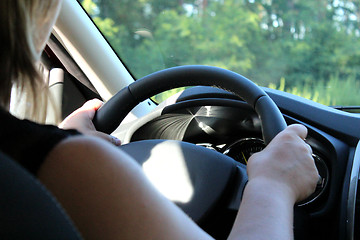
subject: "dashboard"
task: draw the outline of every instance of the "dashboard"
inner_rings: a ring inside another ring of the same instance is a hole
[[[358,232],[353,230],[358,225],[357,220],[357,188],[358,169],[354,169],[354,162],[358,162],[356,156],[356,148],[360,135],[359,125],[360,117],[355,114],[351,114],[320,105],[304,99],[273,90],[265,89],[278,106],[283,114],[287,124],[299,123],[304,125],[310,130],[306,140],[313,150],[313,156],[320,175],[316,190],[309,198],[297,204],[295,214],[295,235],[299,239],[338,239],[339,235],[343,239],[349,238]],[[238,97],[225,91],[208,87],[193,87],[174,97],[173,101],[169,101],[159,105],[157,113],[140,122],[128,137],[130,142],[148,139],[170,139],[188,142],[222,153],[232,158],[241,164],[246,166],[248,160],[251,155],[263,149],[265,145],[262,139],[261,122],[255,111]]]

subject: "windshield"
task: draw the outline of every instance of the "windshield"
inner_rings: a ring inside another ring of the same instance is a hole
[[[84,0],[80,2],[135,78],[140,78],[155,71],[175,66],[194,64],[217,66],[234,71],[250,79],[259,85],[289,92],[326,105],[360,105],[360,0],[241,0]],[[175,90],[155,97],[158,102],[179,90]]]

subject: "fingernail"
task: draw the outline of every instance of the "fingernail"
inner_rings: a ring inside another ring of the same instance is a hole
[[[116,146],[120,146],[121,145],[121,141],[117,138],[113,136],[110,137],[112,137],[112,141]]]

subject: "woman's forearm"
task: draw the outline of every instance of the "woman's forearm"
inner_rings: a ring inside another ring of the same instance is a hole
[[[276,186],[271,183],[267,183],[262,180],[257,180],[258,179],[249,182],[245,189],[243,198],[238,215],[234,224],[233,229],[228,239],[230,240],[239,239],[243,240],[254,239],[258,240],[265,239],[288,240],[293,238],[293,208],[294,200],[284,186]]]

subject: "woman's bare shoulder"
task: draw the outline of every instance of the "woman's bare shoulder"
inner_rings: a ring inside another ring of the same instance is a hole
[[[49,158],[61,155],[62,156],[66,155],[73,156],[93,154],[99,151],[110,150],[114,147],[111,144],[99,138],[90,136],[80,135],[78,136],[68,137],[57,144],[49,153],[47,157]]]
[[[117,147],[110,143],[100,138],[96,137],[80,135],[80,136],[69,137],[63,140],[52,149],[47,156],[42,166],[40,167],[39,171],[40,175],[44,169],[53,168],[53,167],[57,168],[61,167],[71,169],[69,168],[74,168],[78,165],[87,165],[92,164],[96,165],[100,161],[104,163],[116,162],[116,164],[123,164],[131,166],[137,165],[133,159],[124,152]]]

